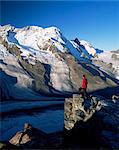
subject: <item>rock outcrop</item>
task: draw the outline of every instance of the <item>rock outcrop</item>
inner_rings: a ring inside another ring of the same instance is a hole
[[[66,98],[65,101],[65,112],[64,116],[65,120],[64,122],[65,124],[65,128],[68,130],[72,129],[77,121],[81,121],[85,122],[92,117],[95,112],[101,109],[101,105],[100,101],[97,101],[96,97],[87,97],[86,99],[81,96],[83,95],[75,94],[74,93],[73,98]]]
[[[31,124],[27,123],[26,124],[25,122],[23,131],[20,131],[15,134],[9,141],[9,143],[0,143],[0,146],[4,148],[7,148],[9,144],[9,149],[15,148],[18,149],[43,149],[52,148],[50,149],[55,148],[61,148],[63,141],[62,143],[63,135],[61,131],[61,133],[59,132],[47,134],[42,131],[38,129],[33,127]]]
[[[33,127],[29,123],[25,123],[24,126],[24,130],[22,131],[17,132],[9,141],[12,145],[27,147],[37,146],[41,146],[41,147],[45,145],[46,143],[46,134],[40,130],[37,129]]]
[[[73,98],[69,98],[65,100],[65,141],[66,147],[75,148],[89,148],[87,149],[96,148],[101,149],[105,148],[112,149],[119,149],[119,103],[118,98],[115,102],[110,99],[104,99],[103,97],[97,96],[93,96],[86,99],[83,98],[79,95],[73,95]]]

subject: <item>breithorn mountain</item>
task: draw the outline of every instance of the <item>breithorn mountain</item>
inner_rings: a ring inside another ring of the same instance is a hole
[[[77,92],[81,85],[81,79],[83,74],[86,74],[88,81],[88,91],[93,91],[104,88],[108,87],[117,86],[119,82],[119,51],[106,51],[94,48],[90,43],[84,40],[80,40],[77,38],[71,41],[64,37],[60,30],[56,27],[52,27],[44,28],[36,26],[29,26],[22,28],[16,28],[10,25],[5,25],[0,27],[0,52],[1,82],[2,98],[7,99],[11,98],[20,99],[37,99],[43,94],[53,95],[56,94],[60,95],[64,94],[68,94],[73,92]]]

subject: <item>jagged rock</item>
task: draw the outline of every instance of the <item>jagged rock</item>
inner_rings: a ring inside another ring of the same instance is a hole
[[[24,126],[24,130],[22,131],[17,132],[9,141],[9,143],[13,144],[11,145],[22,146],[23,148],[28,147],[33,147],[33,146],[35,147],[40,146],[40,147],[44,146],[47,142],[46,141],[46,134],[40,130],[33,127],[29,123],[25,123]]]
[[[45,68],[43,64],[38,61],[35,63],[35,65],[28,64],[30,63],[23,59],[20,59],[19,62],[21,66],[22,66],[24,70],[26,70],[29,75],[34,79],[34,81],[32,85],[32,89],[33,89],[38,92],[41,91],[39,92],[48,93],[49,91],[49,89],[48,84],[50,83],[46,83],[49,82],[48,74],[47,73]],[[47,79],[47,82],[46,81]]]
[[[20,139],[23,134],[23,132],[17,132],[15,136],[11,139],[10,140],[9,142],[14,145],[18,145],[27,143],[27,142],[31,141],[31,137],[28,136],[28,134],[25,134],[23,137],[21,142],[19,144]]]
[[[104,99],[103,97],[97,96],[91,96],[87,98],[89,99],[84,99],[78,95],[73,95],[73,98],[66,99],[65,102],[65,122],[66,136],[67,134],[66,140],[69,141],[67,145],[71,145],[67,147],[69,147],[73,145],[73,149],[77,143],[76,149],[81,147],[84,148],[96,148],[101,149],[105,148],[112,149],[119,149],[119,105],[118,100],[115,104],[111,99]],[[74,139],[70,141],[70,138]],[[78,137],[78,142],[77,140]],[[68,140],[67,139],[68,136]]]
[[[65,124],[65,128],[68,130],[72,129],[77,121],[81,121],[85,122],[92,117],[95,112],[100,110],[101,108],[101,104],[98,100],[97,102],[95,96],[94,98],[89,97],[85,99],[80,95],[78,94],[73,94],[73,98],[66,98],[65,101],[65,108],[64,106],[65,112],[65,122],[64,120]]]

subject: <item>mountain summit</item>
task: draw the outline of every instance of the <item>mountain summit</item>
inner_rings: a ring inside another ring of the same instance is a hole
[[[75,39],[71,41],[64,37],[60,30],[56,27],[52,27],[44,28],[36,26],[29,26],[22,28],[16,28],[10,25],[6,25],[4,26],[0,26],[0,53],[2,81],[1,87],[2,91],[2,97],[8,99],[11,97],[18,99],[22,99],[23,97],[28,99],[32,98],[36,99],[42,94],[68,94],[73,92],[77,92],[81,84],[81,78],[83,74],[86,74],[89,82],[88,89],[90,91],[92,91],[108,87],[116,86],[118,85],[119,67],[118,69],[119,63],[118,59],[119,54],[115,52],[107,52],[94,48],[89,42],[82,40]],[[105,58],[110,58],[108,62],[106,62]]]

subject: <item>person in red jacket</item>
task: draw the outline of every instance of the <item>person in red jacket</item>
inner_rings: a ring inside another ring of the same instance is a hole
[[[85,75],[83,75],[82,80],[82,86],[81,86],[84,96],[87,96],[87,86],[88,82]]]

